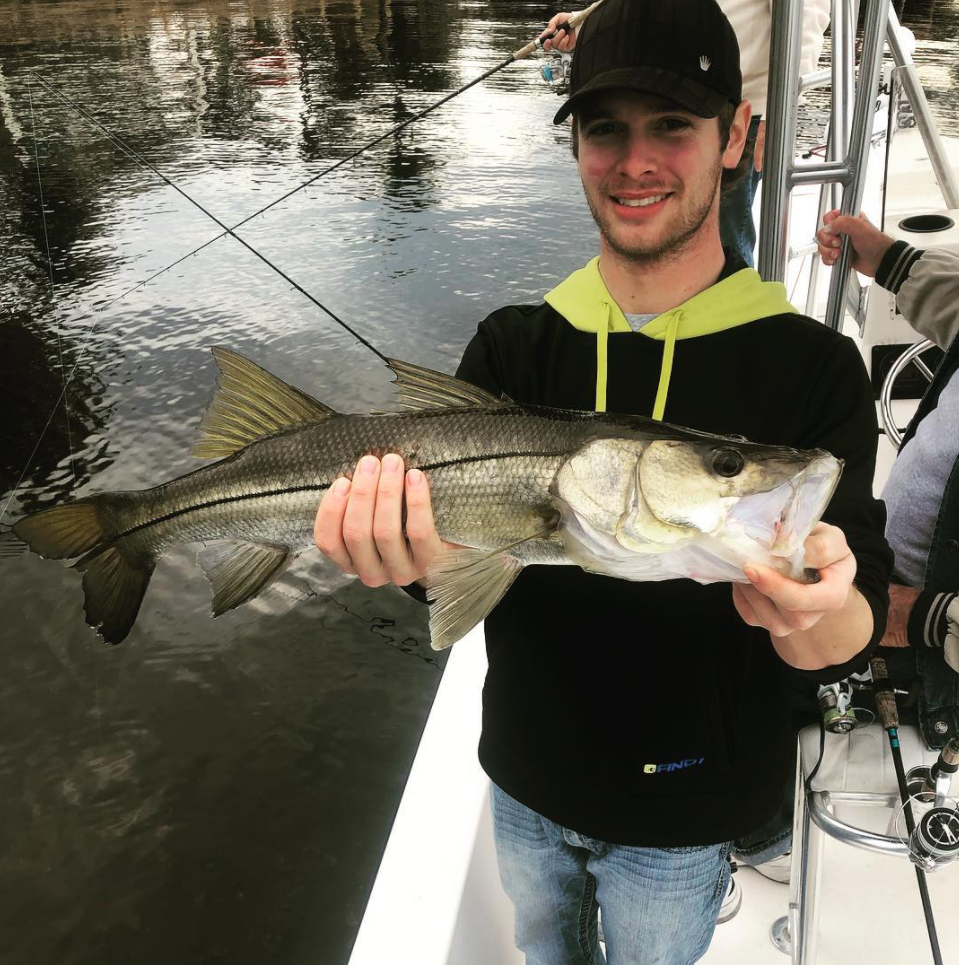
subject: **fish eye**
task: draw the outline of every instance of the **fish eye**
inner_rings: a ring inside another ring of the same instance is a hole
[[[722,448],[714,451],[712,465],[714,471],[720,476],[728,478],[736,476],[743,470],[745,463],[743,455],[737,450],[733,448]]]

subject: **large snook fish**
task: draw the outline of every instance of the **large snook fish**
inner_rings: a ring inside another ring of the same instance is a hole
[[[801,451],[697,432],[635,416],[560,410],[515,404],[451,377],[405,363],[390,361],[405,412],[362,416],[338,414],[235,353],[215,348],[218,389],[202,423],[192,454],[220,461],[146,491],[95,494],[24,517],[14,527],[15,535],[43,558],[70,559],[83,575],[86,620],[110,643],[122,642],[131,629],[158,558],[177,543],[222,541],[201,551],[198,559],[212,585],[214,616],[250,600],[277,578],[300,552],[312,546],[314,519],[321,496],[340,475],[349,475],[362,455],[395,453],[428,475],[438,534],[468,548],[440,554],[429,575],[432,643],[437,650],[455,642],[491,610],[526,564],[576,564],[589,571],[632,580],[691,578],[700,582],[745,581],[741,565],[753,560],[802,579],[802,543],[827,506],[840,474],[841,462],[822,450]]]

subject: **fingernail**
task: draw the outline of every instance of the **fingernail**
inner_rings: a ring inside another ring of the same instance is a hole
[[[362,459],[360,463],[360,469],[361,473],[371,475],[376,472],[377,465],[377,461],[374,457],[368,456]]]
[[[397,472],[402,467],[402,462],[400,458],[397,454],[390,453],[385,456],[382,461],[383,470],[386,472],[393,473]]]
[[[421,485],[424,477],[422,471],[415,469],[410,469],[407,474],[407,483],[412,488],[416,488]]]
[[[343,497],[348,493],[351,485],[350,480],[342,477],[333,484],[333,492],[336,497]]]
[[[746,566],[743,569],[744,573],[749,580],[753,583],[757,582],[759,578],[759,572],[752,567]]]

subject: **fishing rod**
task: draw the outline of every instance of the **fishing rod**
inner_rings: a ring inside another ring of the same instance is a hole
[[[105,133],[125,151],[142,163],[206,214],[224,230],[220,233],[112,299],[100,308],[101,312],[197,254],[223,237],[232,236],[260,258],[385,362],[385,357],[337,316],[234,233],[237,229],[333,172],[372,148],[397,135],[408,127],[471,88],[514,63],[527,57],[543,47],[546,42],[577,28],[605,0],[596,0],[590,6],[573,14],[552,33],[534,39],[493,67],[464,85],[406,119],[331,165],[313,177],[293,188],[229,228],[191,198],[164,175],[138,155],[116,135],[112,133],[34,71],[30,73],[49,90]]]
[[[873,657],[870,662],[876,708],[882,726],[887,732],[906,824],[910,839],[914,838],[916,829],[898,735],[899,721],[894,687],[888,675],[885,660],[880,657]],[[942,957],[925,872],[920,866],[914,865],[933,957],[935,965],[943,965]]]
[[[538,37],[483,74],[398,124],[385,133],[375,138],[322,171],[230,227],[224,224],[136,152],[117,135],[109,131],[91,115],[46,80],[36,71],[30,71],[31,76],[105,134],[127,154],[145,166],[198,208],[222,228],[222,232],[97,308],[97,315],[227,235],[235,238],[383,361],[386,357],[316,298],[236,234],[235,230],[354,159],[366,151],[394,136],[452,99],[518,60],[524,59],[561,34],[573,32],[605,0],[596,0],[589,7],[573,14],[552,33]],[[34,447],[34,453],[39,446],[61,401],[65,402],[68,386],[73,379],[97,322],[95,317],[81,346],[80,355],[68,374],[64,371],[63,387],[44,428]],[[25,473],[26,467],[0,515],[4,515],[10,501],[14,498]]]

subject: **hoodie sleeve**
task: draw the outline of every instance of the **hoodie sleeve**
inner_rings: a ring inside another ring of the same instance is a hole
[[[793,670],[796,674],[821,683],[835,682],[863,668],[885,632],[888,604],[888,587],[893,565],[893,555],[885,539],[885,506],[873,493],[878,431],[875,406],[867,373],[858,350],[850,339],[841,336],[824,362],[820,375],[809,396],[802,423],[810,428],[798,444],[803,447],[824,449],[844,460],[844,468],[836,491],[822,519],[842,530],[857,562],[855,585],[869,604],[873,617],[873,633],[866,647],[848,663],[809,671]]]
[[[489,318],[479,325],[477,331],[467,346],[456,372],[457,377],[497,395],[501,394],[505,391],[510,394],[503,383],[502,366],[497,346],[492,336]]]

